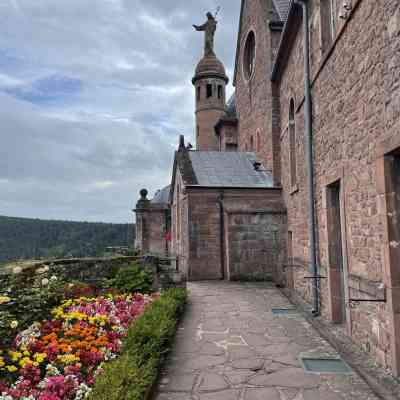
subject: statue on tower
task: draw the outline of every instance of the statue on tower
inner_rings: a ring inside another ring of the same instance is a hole
[[[193,25],[196,31],[205,31],[205,46],[204,50],[205,56],[212,55],[214,55],[214,36],[216,31],[217,25],[217,21],[215,17],[213,16],[211,12],[209,12],[205,15],[207,16],[207,21],[203,24],[199,26],[197,25]]]

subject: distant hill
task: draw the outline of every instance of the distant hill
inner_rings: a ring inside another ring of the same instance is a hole
[[[21,259],[57,258],[68,257],[93,257],[103,255],[108,246],[132,246],[134,241],[134,224],[116,224],[60,221],[33,219],[0,216],[0,263]]]

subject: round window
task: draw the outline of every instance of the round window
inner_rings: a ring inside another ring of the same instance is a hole
[[[245,77],[248,81],[252,76],[255,68],[255,56],[256,50],[255,35],[253,31],[250,31],[247,37],[244,50],[244,54],[243,67]]]

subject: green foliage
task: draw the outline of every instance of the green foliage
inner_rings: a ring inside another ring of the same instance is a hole
[[[145,294],[150,293],[152,289],[153,279],[153,274],[150,268],[146,268],[142,269],[138,264],[133,264],[128,267],[120,268],[115,277],[107,282],[107,286],[110,287],[115,288],[124,293],[130,293],[137,292]]]
[[[0,295],[9,297],[10,301],[0,305],[0,348],[8,346],[13,336],[17,333],[27,328],[34,322],[38,322],[47,319],[51,316],[51,310],[60,304],[64,296],[64,288],[66,283],[55,276],[50,276],[47,271],[29,276],[24,275],[24,284],[21,284],[21,278],[18,273],[11,277],[8,283],[8,287],[1,290]],[[13,323],[18,323],[12,328]]]
[[[124,344],[122,356],[110,363],[105,365],[103,373],[97,379],[89,399],[94,400],[143,400],[148,398],[151,389],[156,379],[159,367],[164,355],[168,350],[172,339],[175,333],[178,317],[182,312],[186,301],[187,293],[185,289],[169,289],[162,294],[130,328]]]
[[[57,221],[8,217],[0,216],[0,263],[20,259],[42,259],[72,257],[78,258],[103,256],[107,246],[128,246],[134,244],[134,226],[130,224],[114,224],[79,222]]]

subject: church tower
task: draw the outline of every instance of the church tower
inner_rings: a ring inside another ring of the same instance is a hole
[[[200,26],[193,25],[197,31],[205,31],[205,43],[204,56],[197,65],[192,82],[195,88],[196,108],[195,112],[196,116],[196,149],[202,151],[220,151],[219,141],[215,133],[215,127],[219,120],[226,110],[226,86],[229,80],[226,74],[224,66],[214,53],[214,36],[217,22],[209,12],[207,15],[208,21],[204,24]]]

